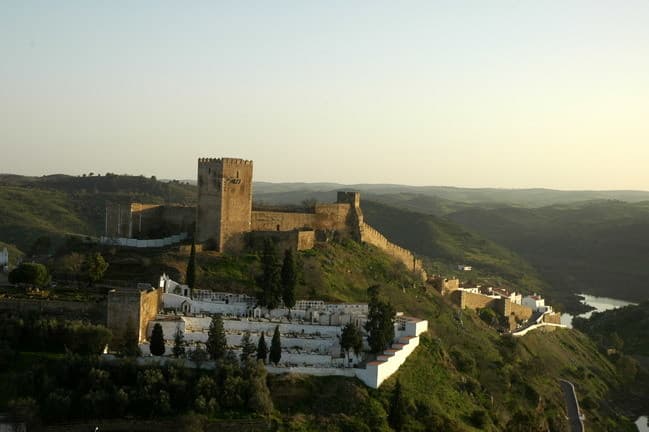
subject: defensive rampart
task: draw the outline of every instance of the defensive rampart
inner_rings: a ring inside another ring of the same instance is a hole
[[[248,234],[248,245],[255,250],[262,250],[264,240],[268,238],[273,239],[276,244],[276,248],[281,251],[288,249],[300,251],[312,249],[315,245],[315,231],[311,230],[298,231],[297,229],[292,231],[254,231]]]
[[[377,230],[365,223],[361,223],[360,229],[361,241],[375,246],[382,250],[389,255],[403,263],[409,270],[419,274],[426,280],[426,274],[423,268],[421,260],[417,259],[410,251],[391,242]]]
[[[497,309],[503,316],[507,317],[511,315],[515,316],[516,319],[520,321],[526,321],[530,319],[533,314],[533,310],[529,307],[513,303],[508,299],[500,299],[497,303]]]
[[[126,288],[115,288],[108,293],[106,318],[107,326],[113,333],[116,339],[118,339],[123,336],[127,325],[132,325],[136,333],[132,336],[137,338],[138,341],[143,340],[146,336],[148,322],[155,318],[161,307],[161,289],[154,289],[149,286],[148,287]]]

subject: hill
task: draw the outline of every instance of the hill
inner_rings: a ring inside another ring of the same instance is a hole
[[[431,266],[441,274],[458,274],[462,279],[470,278],[484,281],[486,279],[497,285],[503,285],[527,292],[544,290],[544,285],[532,267],[520,257],[503,247],[479,235],[469,231],[449,220],[432,215],[426,215],[364,200],[362,206],[364,216],[367,222],[398,244],[428,258]],[[459,263],[473,266],[474,270],[470,273],[463,272],[457,273],[456,267]]]
[[[546,207],[535,209],[504,207],[492,209],[473,208],[454,212],[448,218],[516,252],[536,268],[555,294],[584,293],[636,301],[641,301],[649,297],[649,289],[646,282],[649,275],[649,271],[644,262],[649,253],[649,202],[629,203],[617,201],[595,201],[578,204]]]
[[[46,176],[37,178],[8,175],[0,175],[0,240],[14,245],[25,253],[38,237],[47,236],[52,239],[54,244],[58,243],[68,234],[95,236],[102,234],[104,229],[105,205],[108,201],[116,202],[179,203],[195,203],[195,187],[179,183],[165,183],[140,176],[119,176],[110,174],[105,176],[93,176],[77,177],[61,175]]]
[[[400,311],[429,320],[429,331],[422,339],[422,345],[398,372],[377,391],[369,391],[358,382],[332,377],[277,376],[271,378],[270,385],[275,404],[292,430],[367,430],[349,426],[367,424],[368,416],[379,417],[386,415],[396,380],[402,382],[410,413],[407,430],[485,431],[546,429],[565,430],[564,403],[557,379],[564,378],[574,382],[587,417],[589,431],[634,430],[618,409],[613,394],[626,383],[625,376],[599,352],[589,339],[577,331],[563,330],[552,333],[534,333],[519,339],[504,337],[486,325],[472,311],[463,311],[459,319],[458,310],[376,248],[348,241],[319,244],[315,249],[298,253],[300,280],[296,297],[334,301],[367,302],[366,288],[380,283],[382,292]],[[255,294],[254,275],[259,273],[259,257],[254,253],[240,257],[218,256],[202,252],[198,256],[198,285]],[[512,429],[519,422],[522,429]],[[370,430],[381,430],[378,424]]]
[[[270,200],[270,195],[291,194],[300,194],[305,195],[316,192],[320,193],[341,190],[357,190],[364,194],[381,195],[415,195],[430,197],[440,200],[483,206],[489,206],[496,204],[533,208],[561,204],[569,204],[597,200],[618,200],[628,202],[639,202],[649,200],[649,192],[621,190],[615,191],[567,191],[538,188],[532,189],[474,188],[467,188],[440,186],[414,186],[390,184],[352,184],[320,183],[275,183],[255,182],[255,194],[261,197],[266,194]]]

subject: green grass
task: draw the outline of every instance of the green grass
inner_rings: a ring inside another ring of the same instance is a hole
[[[388,405],[392,389],[397,379],[401,381],[414,413],[424,423],[442,421],[446,430],[471,431],[501,431],[515,412],[539,412],[539,421],[547,427],[565,424],[563,398],[558,381],[566,377],[576,384],[580,400],[584,401],[589,431],[624,430],[630,425],[612,406],[612,392],[620,387],[623,381],[613,365],[601,354],[589,339],[577,331],[565,330],[548,333],[536,332],[512,341],[487,326],[471,311],[462,311],[462,326],[458,319],[458,310],[433,291],[429,291],[388,256],[372,247],[349,241],[321,244],[312,250],[299,253],[299,263],[303,274],[296,298],[314,298],[332,301],[367,302],[366,287],[375,284],[382,285],[382,292],[399,310],[429,320],[429,332],[421,338],[421,345],[398,372],[377,391],[369,390],[357,381],[334,377],[272,377],[271,382],[275,403],[284,415],[290,415],[294,430],[336,430],[333,425],[352,421],[354,414],[368,412],[377,400],[384,412]],[[258,262],[255,256],[217,258],[208,254],[198,260],[224,277],[238,277],[258,271]],[[472,414],[480,411],[487,412],[487,422],[481,429],[472,425]],[[253,289],[242,286],[243,292],[254,293]]]
[[[422,256],[429,258],[429,265],[435,273],[440,273],[448,276],[456,274],[463,279],[475,279],[525,292],[543,291],[545,286],[535,269],[519,256],[507,249],[477,234],[468,231],[456,223],[440,217],[407,211],[364,200],[362,207],[366,222],[376,228],[392,241]],[[459,264],[469,264],[475,269],[469,273],[458,273],[455,267]]]
[[[491,209],[474,208],[457,212],[448,216],[453,220],[518,253],[536,268],[543,278],[548,281],[548,292],[557,297],[565,298],[572,293],[586,293],[638,301],[649,298],[646,286],[649,270],[645,264],[645,258],[649,252],[649,206],[647,202],[633,204],[615,201],[599,201],[586,203],[529,209],[506,207]]]

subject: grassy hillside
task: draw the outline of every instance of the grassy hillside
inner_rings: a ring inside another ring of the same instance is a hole
[[[555,292],[564,293],[586,293],[638,301],[649,298],[649,288],[646,281],[649,277],[649,269],[645,264],[645,259],[649,254],[649,202],[632,204],[616,201],[598,201],[588,203],[532,209],[505,207],[490,210],[477,208],[459,211],[448,216],[453,220],[518,253],[534,266]]]
[[[564,403],[557,379],[566,377],[575,383],[588,420],[588,429],[593,431],[634,430],[614,407],[610,392],[622,385],[623,377],[610,362],[599,353],[591,341],[576,331],[564,330],[553,333],[533,333],[521,339],[504,338],[487,326],[472,312],[464,311],[460,320],[457,310],[434,292],[419,284],[389,258],[374,248],[348,242],[323,244],[312,251],[300,253],[300,266],[303,274],[297,297],[356,302],[366,301],[366,287],[380,282],[384,294],[402,311],[428,320],[430,331],[422,338],[422,344],[400,371],[377,391],[369,390],[357,382],[331,377],[272,377],[271,386],[276,406],[282,410],[288,430],[365,430],[339,428],[341,424],[353,425],[355,421],[367,422],[367,416],[384,416],[397,378],[402,382],[412,414],[408,430],[485,431],[507,430],[511,425],[524,421],[553,430],[566,430]],[[236,259],[231,257],[218,265],[218,260],[202,256],[202,267],[233,269]],[[251,257],[244,257],[238,265],[251,266]]]
[[[366,221],[396,243],[430,259],[432,268],[446,275],[454,273],[456,264],[468,264],[474,266],[474,272],[460,274],[461,278],[489,279],[493,283],[507,286],[528,292],[543,290],[544,285],[532,267],[520,257],[503,247],[479,235],[468,231],[456,223],[436,216],[407,211],[365,200],[362,204],[363,213]]]
[[[76,177],[59,175],[34,178],[8,175],[0,175],[0,241],[14,244],[23,251],[28,251],[32,243],[40,236],[49,236],[55,243],[70,233],[95,236],[103,233],[106,202],[191,203],[195,202],[195,186],[177,183],[165,183],[139,176],[118,176],[114,175],[85,177]]]

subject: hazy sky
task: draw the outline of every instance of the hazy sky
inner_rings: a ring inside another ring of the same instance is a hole
[[[491,0],[461,1],[230,1],[4,1],[0,2],[0,172],[30,174],[108,172],[155,175],[161,178],[195,178],[197,157],[241,157],[255,160],[255,179],[270,181],[322,181],[471,186],[613,189],[649,189],[649,1]]]

